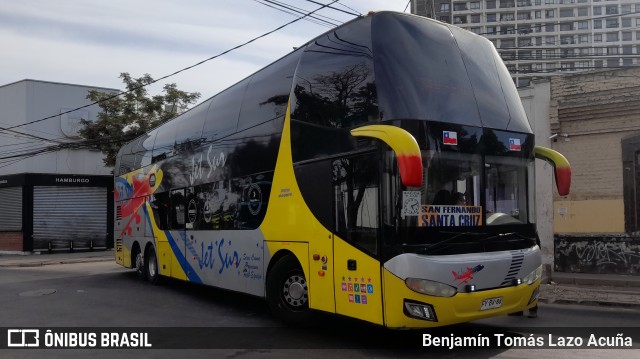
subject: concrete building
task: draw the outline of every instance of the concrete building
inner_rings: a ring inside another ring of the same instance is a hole
[[[538,78],[563,73],[601,68],[617,68],[637,64],[640,53],[640,0],[614,0],[610,1],[592,0],[468,0],[462,1],[412,0],[412,13],[423,16],[428,16],[444,22],[451,23],[486,37],[493,42],[505,62],[518,86],[527,86],[534,77]]]
[[[79,140],[78,133],[80,119],[95,120],[100,109],[96,104],[64,115],[63,113],[91,103],[86,98],[89,90],[95,89],[106,92],[115,92],[119,90],[31,80],[23,80],[0,87],[0,171],[0,251],[19,252],[108,247],[112,241],[113,205],[113,180],[110,168],[104,166],[102,153],[95,150],[59,147]]]
[[[609,273],[640,275],[640,146],[640,67],[626,69],[604,70],[555,77],[533,81],[530,87],[519,90],[529,117],[535,125],[538,145],[547,145],[565,155],[572,165],[573,177],[570,196],[562,197],[551,193],[551,187],[546,183],[538,183],[538,218],[543,238],[543,247],[549,246],[549,227],[552,223],[554,263],[555,270],[562,272]],[[548,168],[538,169],[538,178],[546,182]],[[553,201],[553,208],[549,206],[551,196]]]

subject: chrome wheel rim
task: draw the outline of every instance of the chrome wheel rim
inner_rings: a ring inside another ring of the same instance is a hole
[[[282,294],[285,301],[291,308],[299,309],[303,307],[307,304],[308,300],[308,292],[307,283],[303,275],[296,274],[289,277],[284,283],[283,290]]]

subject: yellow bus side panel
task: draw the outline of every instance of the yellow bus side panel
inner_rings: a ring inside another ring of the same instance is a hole
[[[175,256],[172,251],[169,242],[162,242],[156,241],[156,250],[158,265],[158,270],[160,275],[170,277],[172,272],[172,262],[171,258]]]
[[[187,276],[179,262],[178,258],[172,249],[166,234],[164,231],[158,228],[152,209],[148,201],[146,204],[146,213],[149,219],[149,225],[151,226],[154,237],[154,242],[156,249],[156,253],[159,269],[159,273],[164,276],[168,276],[182,280],[187,280]]]
[[[323,226],[315,217],[306,204],[298,187],[293,168],[290,140],[290,117],[288,108],[286,116],[267,212],[260,228],[267,242],[304,242],[308,249],[304,257],[295,253],[305,271],[306,278],[309,284],[309,303],[311,308],[329,312],[335,312],[335,304],[333,300],[334,285],[333,280],[332,233]],[[269,244],[270,257],[275,254],[274,250],[281,248]],[[312,260],[314,254],[317,254],[318,260]]]
[[[339,238],[335,236],[335,270],[335,277],[336,289],[335,293],[336,313],[382,325],[383,321],[382,300],[382,288],[380,274],[380,262],[376,260]],[[349,260],[355,261],[356,269],[351,271],[347,265]]]
[[[114,248],[115,255],[115,259],[116,263],[122,266],[130,268],[131,263],[130,262],[130,253],[126,248],[123,243],[122,240],[116,240]],[[125,263],[125,257],[128,256],[129,258],[128,263]]]
[[[527,304],[540,282],[531,285],[523,284],[516,287],[509,287],[472,293],[459,293],[452,297],[439,297],[424,295],[410,290],[402,280],[383,268],[383,275],[385,299],[384,305],[385,317],[385,326],[392,328],[421,328],[447,325],[476,320],[521,311],[536,305],[537,301]],[[411,318],[405,315],[403,310],[404,304],[404,298],[432,305],[438,321],[435,322]],[[502,307],[483,311],[479,310],[483,299],[502,297],[503,301]]]

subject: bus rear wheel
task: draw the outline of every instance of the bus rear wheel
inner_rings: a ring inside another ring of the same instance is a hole
[[[147,279],[150,283],[155,285],[159,284],[160,278],[156,253],[153,246],[149,246],[146,252],[145,259],[145,268]]]
[[[302,269],[294,256],[289,255],[282,258],[275,263],[267,279],[267,301],[272,312],[281,319],[286,322],[294,324],[301,324],[309,318],[310,313],[308,301],[308,285]]]

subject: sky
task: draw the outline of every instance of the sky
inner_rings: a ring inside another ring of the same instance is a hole
[[[147,73],[156,79],[195,64],[274,29],[298,17],[264,5],[272,0],[22,0],[0,0],[0,86],[25,79],[30,79],[120,89],[124,88],[118,74],[128,72],[135,78]],[[151,95],[158,94],[165,83],[176,83],[180,90],[201,93],[200,101],[208,98],[256,71],[331,28],[305,20],[301,20],[244,47],[162,81],[148,88]],[[346,11],[365,14],[369,11],[404,11],[409,0],[342,0],[330,6]],[[314,14],[334,23],[342,23],[355,17],[331,8],[325,8]],[[296,7],[305,13],[319,8],[317,3],[328,4],[333,0],[277,0]]]

